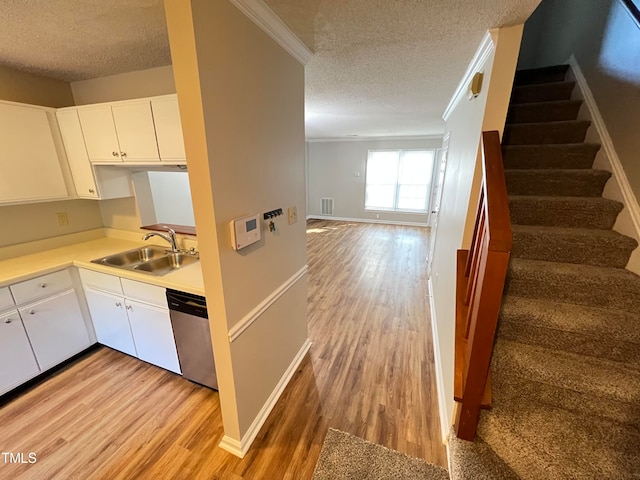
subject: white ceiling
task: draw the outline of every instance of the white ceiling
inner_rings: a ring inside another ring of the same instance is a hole
[[[442,114],[484,33],[489,28],[522,23],[541,0],[264,0],[315,54],[306,67],[306,116],[307,138],[359,136],[411,136],[441,134],[443,130]],[[69,81],[86,79],[171,64],[162,0],[3,0],[0,10],[0,31],[5,40],[0,43],[0,64]]]

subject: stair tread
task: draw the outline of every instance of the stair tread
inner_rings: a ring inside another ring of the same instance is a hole
[[[559,121],[540,122],[536,122],[518,123],[506,124],[506,127],[513,128],[527,128],[545,126],[543,127],[555,128],[567,125],[590,125],[592,121],[586,120],[561,120]]]
[[[555,480],[597,478],[636,478],[640,468],[640,434],[637,428],[593,415],[575,413],[565,409],[530,401],[525,397],[516,402],[497,404],[490,412],[483,413],[478,427],[478,434],[510,468],[524,480],[544,479]]]
[[[582,100],[566,99],[561,99],[559,100],[548,100],[536,102],[526,102],[510,105],[509,109],[514,108],[518,109],[531,107],[531,108],[555,106],[558,105],[581,105],[583,101]],[[533,84],[527,86],[539,85],[541,84]],[[543,85],[548,85],[547,83]]]
[[[544,76],[549,76],[552,78],[557,78],[558,76],[562,79],[564,79],[570,65],[556,65],[554,66],[542,67],[527,69],[521,69],[516,71],[514,81],[514,85],[535,84],[543,84],[558,80],[544,80]],[[541,82],[541,76],[543,79]]]
[[[623,282],[628,282],[640,288],[640,277],[627,269],[566,263],[514,258],[510,262],[509,267],[509,271],[513,273],[520,274],[535,271],[541,272],[545,275],[551,273],[558,273],[581,277],[586,279],[591,278],[605,278],[611,281],[617,280]]]
[[[614,342],[627,342],[640,345],[640,313],[581,305],[569,304],[555,301],[508,295],[504,295],[500,314],[501,322],[525,324],[558,332],[574,333],[601,339],[607,336]]]
[[[511,377],[520,378],[590,395],[640,405],[640,371],[628,365],[596,357],[586,356],[508,340],[498,339],[495,344],[492,360],[492,371],[496,377],[507,378]]]
[[[587,204],[600,205],[622,205],[621,203],[615,200],[608,199],[601,197],[589,197],[567,196],[529,195],[509,195],[509,200],[520,201],[527,201],[538,202],[542,201],[546,202],[563,203],[569,203],[577,205]]]
[[[631,246],[637,246],[636,240],[613,230],[596,229],[588,228],[564,227],[529,225],[524,225],[512,224],[512,231],[525,234],[534,234],[564,236],[579,239],[581,238],[587,240],[593,239],[596,241],[602,239],[619,242]]]
[[[569,80],[564,80],[562,81],[548,82],[532,84],[524,85],[515,85],[512,90],[520,90],[533,89],[543,87],[561,86],[570,85],[574,86],[576,82]]]

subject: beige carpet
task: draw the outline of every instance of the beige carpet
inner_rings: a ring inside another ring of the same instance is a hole
[[[440,467],[395,451],[380,445],[371,443],[347,433],[334,429],[329,429],[313,476],[313,480],[430,480],[449,480],[449,476],[446,470]]]

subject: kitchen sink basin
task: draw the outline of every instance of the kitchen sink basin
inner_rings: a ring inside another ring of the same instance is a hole
[[[150,273],[157,275],[162,275],[198,261],[198,257],[187,253],[175,253],[171,252],[159,258],[137,264],[133,268],[138,271]]]
[[[193,263],[199,260],[199,255],[180,252],[173,252],[163,247],[154,245],[150,245],[103,257],[98,259],[92,260],[93,263],[110,266],[121,269],[138,271],[144,273],[160,276]]]

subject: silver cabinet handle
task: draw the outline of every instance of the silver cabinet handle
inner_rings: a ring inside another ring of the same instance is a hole
[[[30,316],[31,315],[35,315],[36,311],[32,309],[29,311]]]
[[[42,283],[41,285],[40,283],[40,287],[44,289],[45,287],[46,289],[47,285],[46,283]]]
[[[127,156],[126,152],[120,152],[120,153],[122,157],[126,157]]]
[[[127,305],[126,308],[128,310],[132,310],[132,307],[129,305]]]
[[[95,193],[94,189],[89,189],[89,191],[88,189],[89,193],[93,194],[94,193]]]
[[[7,319],[6,319],[4,323],[6,324],[10,324],[14,321],[10,318],[9,318]]]
[[[112,152],[112,156],[116,157],[118,156],[118,152],[114,151]]]
[[[122,306],[121,302],[116,302],[115,305],[116,307],[120,307]]]

